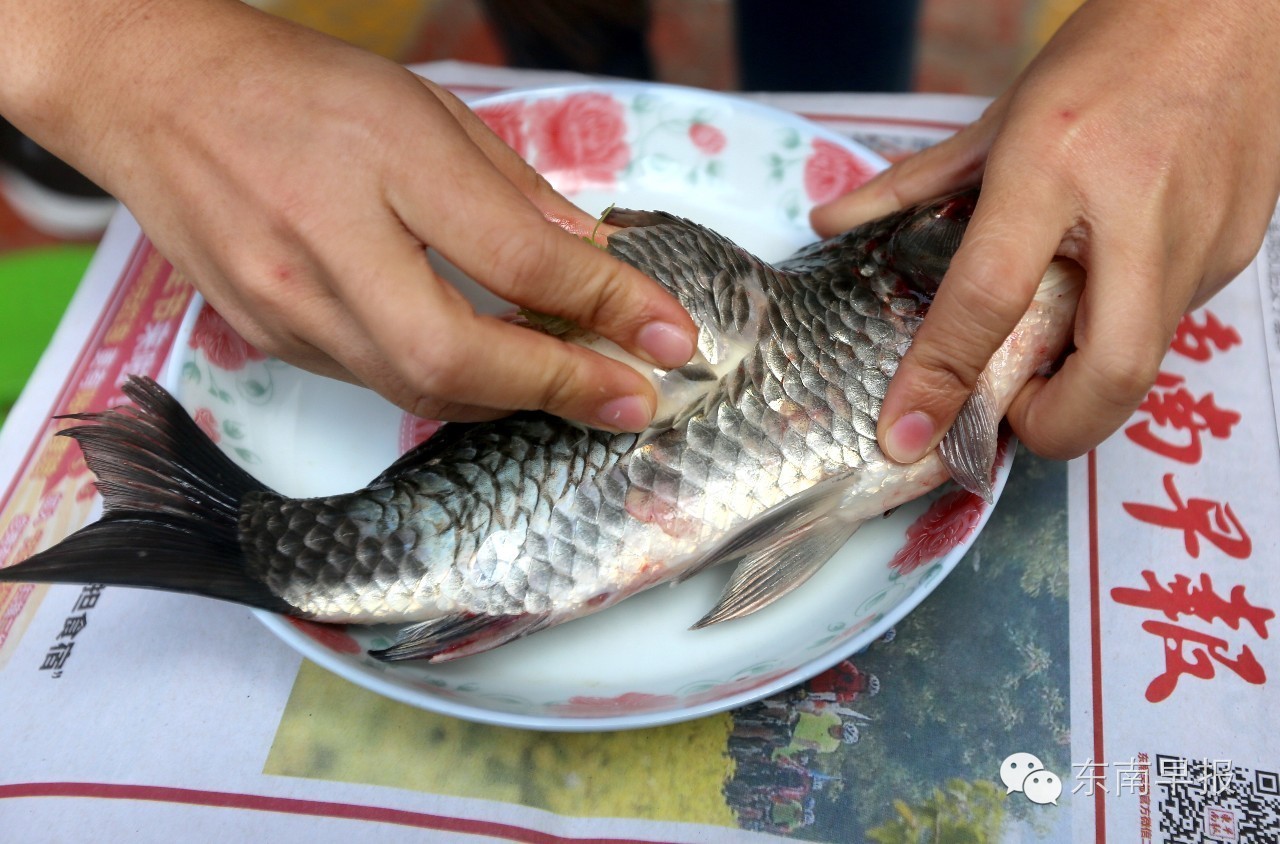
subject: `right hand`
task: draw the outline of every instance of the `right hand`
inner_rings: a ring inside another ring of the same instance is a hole
[[[47,62],[77,56],[78,73],[65,71],[0,102],[15,124],[122,200],[160,250],[252,345],[309,370],[367,385],[408,411],[431,418],[478,421],[519,409],[539,409],[596,427],[640,431],[657,403],[647,380],[629,367],[559,340],[476,313],[459,292],[431,271],[424,247],[430,245],[490,291],[520,306],[567,318],[661,367],[681,366],[693,354],[695,329],[687,313],[657,283],[575,235],[590,232],[595,220],[559,195],[453,95],[388,61],[229,0],[77,0],[75,11],[62,10],[62,0],[48,0],[17,11],[18,36],[33,38],[63,27],[55,46],[34,56]],[[86,30],[80,40],[65,31],[68,19]]]

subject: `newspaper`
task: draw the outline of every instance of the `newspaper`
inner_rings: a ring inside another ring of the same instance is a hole
[[[360,689],[303,660],[238,606],[176,595],[109,587],[0,585],[0,841],[671,841],[865,840],[1116,841],[1275,841],[1280,833],[1280,754],[1270,724],[1276,721],[1274,622],[1280,459],[1275,406],[1277,287],[1275,226],[1259,260],[1212,302],[1184,320],[1155,388],[1127,426],[1088,457],[1062,465],[1019,453],[1004,498],[970,554],[927,601],[870,648],[804,685],[737,710],[667,727],[596,734],[541,733],[474,724],[408,707]],[[0,436],[0,565],[21,559],[91,519],[97,503],[89,475],[48,417],[113,403],[123,372],[158,372],[192,293],[123,213],[114,221],[54,340]],[[811,118],[895,158],[937,141],[978,115],[984,103],[973,98],[799,94],[759,98]],[[418,69],[466,96],[576,78],[445,63]]]

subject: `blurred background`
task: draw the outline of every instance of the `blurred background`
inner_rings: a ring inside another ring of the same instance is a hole
[[[580,70],[724,90],[817,90],[825,78],[835,90],[907,90],[994,96],[1003,90],[1081,0],[919,0],[918,8],[902,0],[830,0],[809,4],[784,4],[771,0],[564,0],[555,3],[532,0],[256,0],[255,5],[405,63],[454,60],[496,65],[540,66],[568,63]],[[52,172],[39,151],[12,129],[0,133],[0,286],[15,304],[0,310],[0,420],[8,410],[39,357],[88,262],[111,205],[70,173]],[[817,28],[830,42],[810,48],[778,48],[780,19],[798,20],[797,9],[822,18]],[[853,22],[873,19],[888,38]],[[806,76],[801,63],[811,57],[816,75]],[[586,21],[609,18],[593,28]]]

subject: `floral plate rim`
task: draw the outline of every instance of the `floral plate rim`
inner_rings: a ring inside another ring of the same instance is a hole
[[[499,726],[552,731],[590,731],[652,727],[685,721],[732,709],[797,684],[845,660],[879,637],[921,603],[955,567],[984,527],[994,507],[982,506],[979,517],[963,541],[942,557],[931,559],[932,572],[871,623],[825,650],[785,671],[763,671],[728,694],[692,704],[680,699],[668,707],[595,715],[516,712],[437,694],[390,669],[375,669],[318,641],[285,617],[257,610],[253,613],[274,634],[306,658],[345,679],[392,700],[453,717]],[[635,96],[645,93],[670,94],[689,101],[701,101],[757,116],[777,125],[797,129],[807,140],[826,140],[879,170],[886,164],[879,156],[838,133],[796,115],[759,102],[693,88],[636,82],[594,83],[590,82],[509,90],[470,102],[475,108],[511,101],[564,97],[579,93],[606,93],[620,97]],[[181,377],[185,345],[203,303],[197,296],[182,323],[166,375],[170,385],[176,385]],[[1012,440],[1000,459],[995,486],[997,499],[1007,479],[1014,451]],[[628,692],[619,699],[646,695],[641,692]],[[735,681],[725,681],[717,685],[732,687]]]

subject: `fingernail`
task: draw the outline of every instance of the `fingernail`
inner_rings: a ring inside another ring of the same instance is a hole
[[[693,355],[695,347],[695,340],[688,332],[672,324],[660,322],[652,322],[642,328],[637,338],[637,342],[640,348],[662,367],[671,368],[682,366],[690,360]]]
[[[895,422],[888,431],[885,444],[888,457],[898,463],[912,463],[923,457],[931,445],[935,430],[934,422],[925,414],[917,411],[906,414]]]
[[[610,429],[633,432],[642,431],[649,423],[652,417],[652,412],[646,400],[640,396],[627,396],[609,401],[600,408],[597,417],[600,424]]]

